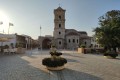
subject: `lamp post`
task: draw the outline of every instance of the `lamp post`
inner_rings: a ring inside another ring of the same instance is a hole
[[[41,54],[42,52],[42,42],[41,31],[42,27],[40,25],[40,42]]]

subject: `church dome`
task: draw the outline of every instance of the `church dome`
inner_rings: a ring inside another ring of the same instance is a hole
[[[74,32],[69,32],[69,33],[65,35],[68,36],[74,35],[78,36],[78,33]]]

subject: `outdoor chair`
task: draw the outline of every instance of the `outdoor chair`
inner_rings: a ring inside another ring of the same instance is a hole
[[[4,49],[4,54],[9,54],[9,49]]]
[[[15,50],[13,49],[9,49],[9,52],[13,54],[15,53]]]

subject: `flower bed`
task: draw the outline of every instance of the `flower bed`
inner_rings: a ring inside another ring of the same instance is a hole
[[[65,66],[63,65],[67,63],[67,60],[64,58],[60,58],[62,57],[57,58],[53,57],[55,58],[45,58],[42,60],[42,64],[49,67],[54,67]]]
[[[54,47],[56,46],[51,46],[50,51],[51,57],[47,58],[45,58],[42,60],[42,64],[48,68],[46,69],[53,70],[60,70],[64,69],[64,64],[68,63],[67,62],[67,60],[65,58],[59,57],[63,54],[61,52],[57,52],[56,48]]]
[[[42,64],[46,66],[48,68],[46,69],[53,70],[60,70],[64,69],[64,64],[68,63],[66,62],[68,61],[64,58],[63,58],[59,56],[63,54],[59,52],[53,52],[55,53],[51,52],[50,51],[51,57],[47,58],[45,58],[42,60]]]

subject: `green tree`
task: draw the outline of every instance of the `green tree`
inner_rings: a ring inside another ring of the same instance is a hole
[[[116,47],[120,47],[120,10],[111,10],[113,11],[109,11],[104,15],[100,17],[99,18],[99,24],[100,26],[94,29],[95,35],[97,39],[98,43],[100,43],[103,47],[104,45],[104,48],[108,50],[109,48],[109,51],[112,47],[115,51]]]

